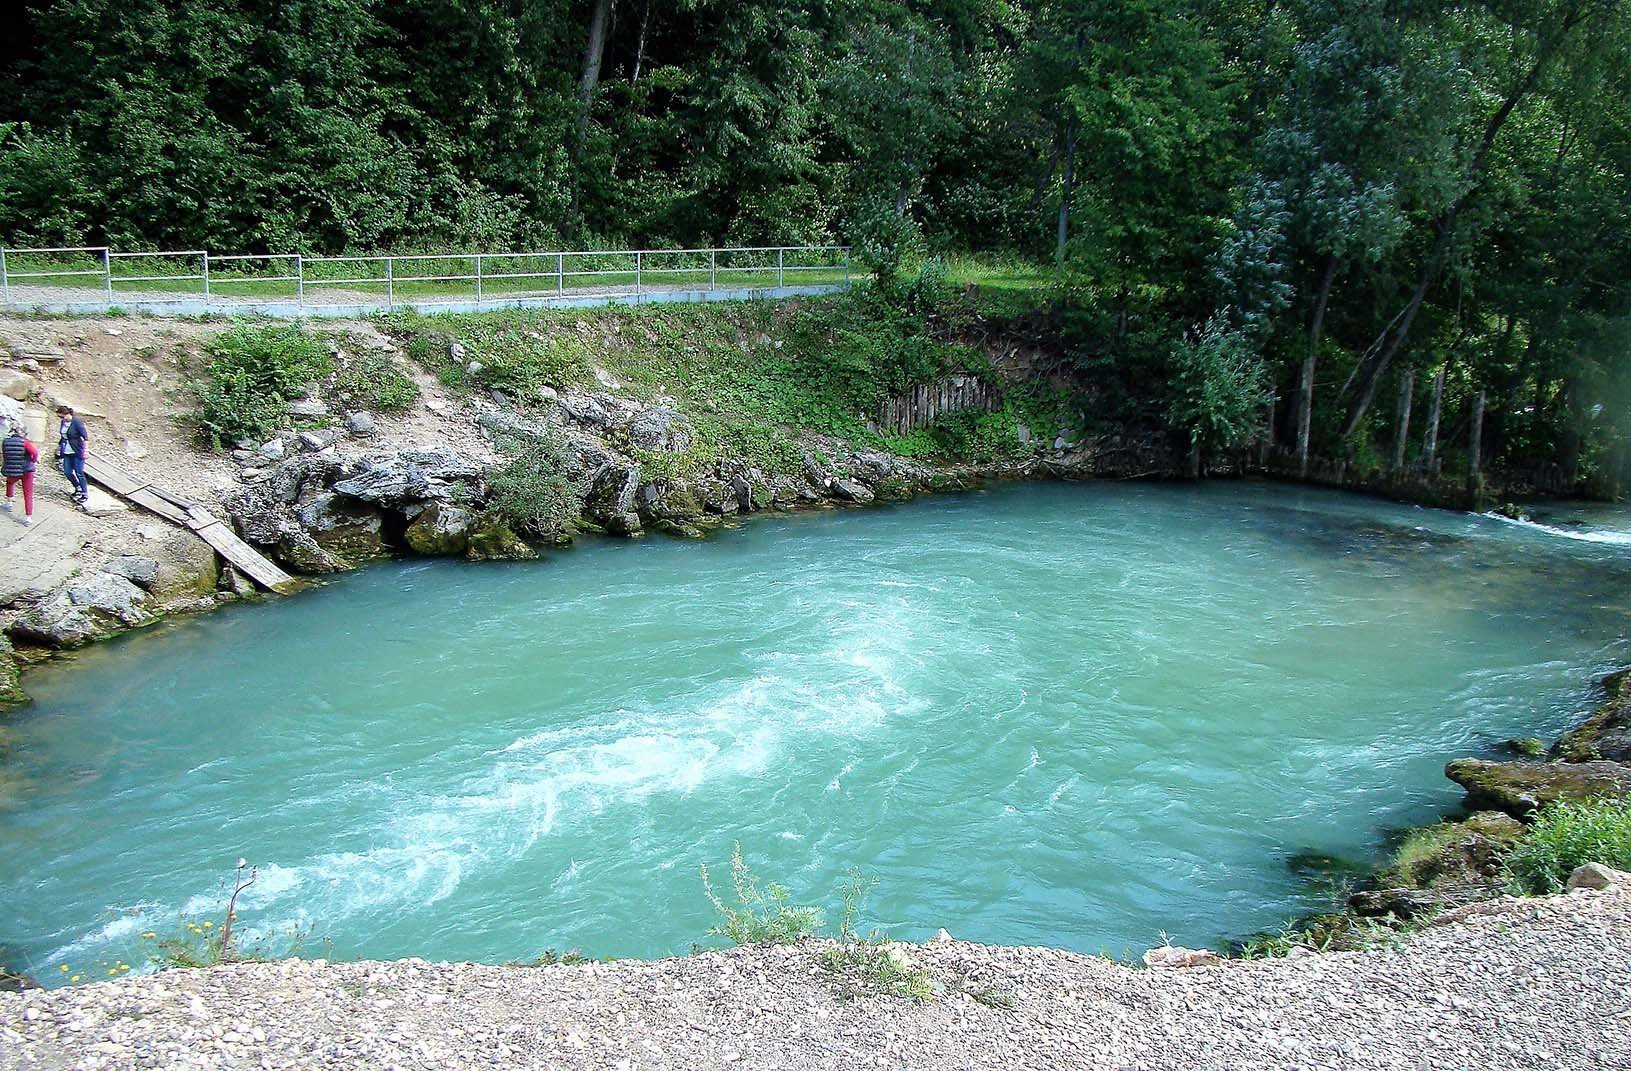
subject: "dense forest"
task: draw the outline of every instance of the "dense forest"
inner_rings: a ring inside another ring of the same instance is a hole
[[[937,252],[997,253],[1048,265],[1052,314],[1108,409],[1159,414],[1208,449],[1239,446],[1272,424],[1282,457],[1341,457],[1372,466],[1442,464],[1484,412],[1484,455],[1556,487],[1624,478],[1631,387],[1631,5],[1618,0],[257,0],[31,0],[0,48],[0,242],[322,252],[844,241],[887,282]],[[1407,398],[1417,406],[1407,443],[1398,434]]]

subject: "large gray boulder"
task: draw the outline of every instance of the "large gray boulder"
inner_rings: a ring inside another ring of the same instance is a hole
[[[627,463],[611,462],[592,478],[584,509],[586,519],[613,534],[622,535],[634,535],[641,531],[641,522],[636,511],[635,501],[640,482],[638,468]]]
[[[446,503],[432,503],[406,529],[405,538],[410,548],[420,554],[438,556],[464,554],[468,547],[470,531],[474,525],[474,516],[468,511]]]
[[[382,513],[372,505],[332,492],[322,492],[298,510],[296,515],[300,524],[320,547],[353,562],[378,556],[385,552],[382,530]]]
[[[366,459],[348,467],[344,478],[335,482],[331,487],[335,492],[386,507],[397,507],[432,497],[432,484],[426,471],[403,456],[386,456]]]
[[[150,591],[159,579],[159,562],[152,558],[125,554],[102,565],[102,572],[127,579],[144,590]]]
[[[898,459],[889,454],[875,450],[860,450],[851,454],[847,466],[854,478],[870,484],[879,482],[895,474],[899,465]]]
[[[146,607],[148,594],[126,578],[108,573],[96,573],[74,582],[24,613],[8,627],[7,632],[14,638],[54,648],[75,647],[110,633],[150,623],[156,618]]]
[[[273,499],[259,488],[247,488],[228,500],[226,505],[238,534],[247,542],[271,550],[273,556],[296,572],[310,575],[336,572],[347,568],[347,562],[322,547],[306,529],[286,503]]]
[[[705,534],[703,526],[718,522],[706,517],[703,505],[688,482],[678,478],[663,478],[643,483],[635,495],[636,510],[645,526],[674,535],[690,538],[699,538]]]
[[[467,535],[465,558],[475,561],[528,560],[537,558],[537,552],[525,542],[500,518],[488,512],[476,518]]]
[[[667,407],[654,407],[641,411],[632,418],[626,430],[630,444],[638,449],[654,453],[678,454],[687,451],[694,443],[695,435],[689,420],[681,413]]]
[[[338,459],[330,454],[317,455],[305,454],[291,457],[275,466],[265,469],[252,485],[277,501],[291,505],[318,492],[340,473],[341,465]]]

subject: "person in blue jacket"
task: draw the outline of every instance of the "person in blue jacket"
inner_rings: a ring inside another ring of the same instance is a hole
[[[57,411],[59,418],[59,434],[56,454],[63,473],[73,487],[73,500],[84,509],[88,498],[88,484],[85,474],[85,465],[90,437],[84,422],[77,417],[70,406],[60,405]]]

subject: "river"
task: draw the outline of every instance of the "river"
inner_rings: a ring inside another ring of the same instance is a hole
[[[878,877],[860,920],[911,940],[945,927],[962,939],[1135,954],[1162,940],[1209,945],[1330,905],[1330,892],[1295,863],[1309,853],[1373,861],[1394,829],[1431,820],[1460,802],[1441,765],[1514,736],[1555,735],[1592,705],[1594,675],[1631,658],[1631,555],[1624,512],[1559,513],[1551,529],[1282,485],[1096,483],[1010,486],[879,509],[759,518],[705,541],[590,541],[541,563],[473,565],[432,560],[380,564],[294,598],[186,619],[100,646],[34,672],[10,770],[23,788],[0,813],[0,941],[8,961],[51,983],[144,962],[157,939],[218,917],[234,861],[247,857],[259,874],[240,902],[240,928],[277,953],[291,928],[310,933],[306,955],[522,960],[547,947],[642,958],[689,951],[713,923],[697,868],[707,862],[721,878],[735,841],[756,873],[789,886],[796,901],[832,906],[851,867]]]

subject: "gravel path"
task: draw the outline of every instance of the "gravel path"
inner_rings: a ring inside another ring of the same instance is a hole
[[[1402,949],[1146,971],[1060,950],[983,946],[945,940],[911,950],[947,989],[923,1005],[885,996],[844,997],[812,947],[736,950],[661,961],[529,968],[456,964],[289,961],[129,978],[78,988],[0,996],[0,1068],[261,1068],[434,1069],[491,1067],[628,1069],[791,1068],[1362,1068],[1443,1069],[1631,1068],[1631,887],[1496,904],[1487,913],[1428,930]]]

